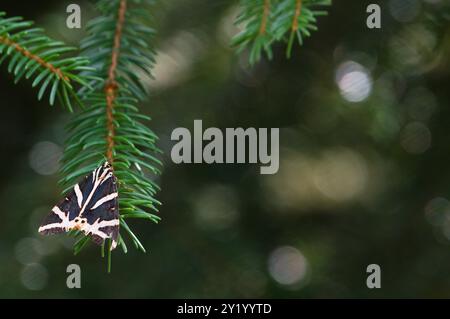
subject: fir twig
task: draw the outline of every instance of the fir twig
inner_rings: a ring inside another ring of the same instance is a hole
[[[94,79],[90,84],[94,90],[80,90],[80,96],[87,106],[85,110],[76,114],[68,126],[69,136],[66,142],[61,173],[66,176],[60,181],[68,190],[81,177],[87,174],[106,159],[113,167],[115,175],[118,181],[120,224],[121,231],[127,233],[137,249],[145,252],[145,248],[126,222],[126,218],[140,218],[158,222],[160,218],[148,212],[149,209],[155,211],[160,203],[154,198],[158,187],[150,176],[158,173],[161,162],[154,156],[160,152],[156,145],[157,136],[142,122],[151,119],[139,113],[138,99],[144,99],[147,95],[141,79],[136,76],[136,69],[143,70],[149,77],[154,61],[153,52],[146,40],[153,36],[154,31],[145,24],[150,18],[146,10],[148,1],[132,0],[100,0],[97,5],[103,14],[89,23],[87,28],[88,37],[81,42],[82,53],[91,60],[96,71],[88,70],[82,74]],[[126,254],[128,248],[121,233],[118,243]],[[84,245],[75,245],[75,251],[79,252]],[[110,268],[110,250],[108,250],[108,268]]]
[[[317,30],[317,16],[326,15],[326,11],[316,9],[319,6],[327,6],[331,5],[331,0],[241,0],[241,6],[242,10],[235,23],[238,24],[243,24],[244,29],[232,39],[232,46],[237,47],[239,52],[249,48],[249,63],[253,64],[260,60],[264,51],[269,59],[273,58],[272,45],[276,42],[287,42],[287,47],[286,54],[289,58],[293,47],[293,43],[296,37],[300,45],[303,43],[303,37],[310,37],[310,31]]]
[[[239,53],[248,47],[250,48],[249,57],[250,63],[253,64],[261,59],[263,50],[270,59],[272,54],[271,44],[273,40],[273,35],[271,34],[273,18],[273,3],[276,0],[243,0],[241,4],[242,10],[235,23],[245,25],[245,29],[234,37],[232,40],[232,46],[237,47]]]
[[[0,12],[0,65],[9,57],[8,71],[14,75],[16,84],[23,76],[27,79],[34,77],[32,84],[33,87],[40,85],[38,96],[39,101],[44,96],[45,92],[49,92],[49,102],[52,106],[57,97],[65,107],[72,111],[72,106],[71,99],[79,100],[75,93],[73,85],[76,84],[89,88],[88,82],[90,78],[82,76],[79,73],[90,69],[88,60],[81,57],[74,57],[62,58],[61,55],[74,52],[77,48],[67,46],[62,42],[53,40],[43,34],[43,30],[39,28],[33,28],[33,22],[29,21],[25,21],[20,17],[13,17],[7,18],[5,12]]]

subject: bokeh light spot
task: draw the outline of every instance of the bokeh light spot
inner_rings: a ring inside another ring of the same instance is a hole
[[[35,238],[22,238],[15,246],[15,256],[18,261],[22,264],[26,265],[37,262],[41,259],[42,255],[42,246],[39,240]]]
[[[393,18],[398,21],[403,23],[407,22],[411,22],[418,14],[420,12],[421,6],[420,2],[417,0],[389,0],[389,10]]]
[[[352,61],[348,61],[339,65],[336,72],[336,82],[340,90],[341,96],[346,100],[350,102],[360,102],[368,98],[372,90],[372,80],[369,71],[364,67],[358,63]]]
[[[181,31],[162,43],[161,47],[156,57],[156,63],[152,72],[154,77],[151,79],[144,79],[144,82],[153,90],[163,90],[180,84],[188,79],[190,75],[192,66],[203,54],[205,50],[205,44],[200,36],[194,33],[186,31]]]
[[[195,212],[195,219],[198,226],[204,229],[221,230],[230,227],[235,222],[238,216],[238,207],[237,209],[238,198],[235,192],[232,188],[222,185],[212,185],[200,193],[193,201]]]
[[[27,289],[32,290],[41,290],[47,285],[48,277],[48,273],[46,268],[40,264],[34,263],[24,267],[21,273],[21,282]]]
[[[420,24],[414,24],[409,26],[394,36],[389,41],[389,49],[391,58],[391,62],[394,69],[411,72],[412,73],[422,73],[434,64],[430,63],[436,56],[436,48],[437,40],[435,35],[427,26]]]
[[[291,246],[283,246],[276,249],[270,254],[268,264],[269,272],[275,281],[283,285],[293,285],[297,284],[304,279],[307,274],[309,268],[307,260],[299,250]]]
[[[363,192],[365,188],[368,177],[368,171],[366,162],[359,154],[349,149],[337,149],[337,150],[326,152],[319,162],[320,164],[315,167],[314,183],[319,190],[326,196],[334,200],[341,201],[345,201],[350,199]]]
[[[446,198],[440,197],[436,197],[431,200],[426,204],[425,209],[425,214],[426,218],[431,225],[437,226],[441,225],[445,219],[450,215],[450,202]]]
[[[37,143],[33,146],[29,155],[29,163],[32,169],[37,173],[43,175],[51,175],[57,172],[59,168],[59,161],[61,157],[62,152],[60,147],[54,143],[46,141],[42,141]]]
[[[410,91],[405,99],[405,103],[408,108],[408,113],[411,118],[418,121],[427,121],[431,117],[433,113],[437,108],[437,104],[436,99],[433,93],[424,87],[420,87]]]
[[[403,128],[401,132],[400,142],[402,146],[405,151],[411,154],[419,154],[423,153],[430,148],[432,136],[430,131],[427,126],[419,122],[410,123]]]

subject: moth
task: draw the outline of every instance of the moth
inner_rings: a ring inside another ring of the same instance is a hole
[[[39,228],[38,232],[44,235],[56,234],[76,230],[81,231],[85,236],[90,236],[95,244],[102,245],[107,238],[112,239],[111,250],[117,246],[117,240],[119,232],[119,219],[118,200],[117,181],[110,164],[106,162],[84,178],[81,182],[77,183],[74,187],[60,203],[53,207],[51,212],[46,217]]]

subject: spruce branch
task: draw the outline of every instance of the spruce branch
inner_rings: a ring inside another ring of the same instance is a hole
[[[272,29],[271,25],[273,21],[273,2],[276,0],[242,0],[241,5],[242,11],[235,22],[235,24],[245,24],[245,29],[234,37],[231,45],[238,48],[238,53],[249,47],[250,48],[249,57],[250,63],[253,64],[261,59],[262,52],[265,51],[268,57],[272,59],[272,52],[271,45],[273,40]]]
[[[287,42],[286,56],[290,57],[295,39],[298,40],[299,45],[303,45],[303,38],[311,36],[311,31],[317,30],[317,21],[316,17],[326,15],[327,11],[316,9],[320,6],[327,6],[331,5],[331,0],[242,0],[241,3],[242,10],[235,23],[244,25],[244,29],[232,39],[232,46],[237,47],[239,52],[249,48],[249,60],[251,65],[261,60],[264,51],[269,59],[273,58],[272,45],[276,42]]]
[[[139,218],[157,222],[161,219],[149,211],[157,212],[157,208],[160,204],[154,196],[159,189],[152,177],[160,173],[159,168],[163,164],[155,157],[160,151],[156,146],[157,136],[143,123],[151,119],[140,113],[137,104],[148,95],[140,77],[136,75],[138,70],[142,70],[147,76],[151,76],[151,71],[154,61],[154,53],[147,41],[152,38],[154,31],[145,24],[151,18],[147,12],[149,1],[133,0],[99,0],[98,7],[103,14],[89,22],[87,28],[88,36],[81,43],[82,52],[91,62],[95,69],[84,71],[82,75],[94,79],[89,83],[93,90],[81,89],[79,93],[83,102],[88,106],[76,114],[67,127],[69,133],[62,161],[61,173],[66,176],[60,181],[68,191],[79,178],[87,174],[106,159],[112,166],[119,185],[119,206],[121,230],[128,234],[136,248],[145,252],[145,248],[126,222],[130,218]],[[89,237],[84,237],[80,234],[74,234],[79,238],[74,247],[76,254],[89,242]],[[123,236],[119,236],[119,244],[125,253],[127,249]]]
[[[27,79],[33,78],[32,87],[40,86],[38,93],[38,99],[41,100],[45,93],[49,92],[49,101],[50,105],[54,104],[56,97],[60,100],[61,104],[71,110],[72,110],[71,98],[79,102],[73,85],[76,84],[89,88],[88,84],[89,78],[80,75],[82,71],[91,70],[88,66],[89,62],[86,58],[78,57],[68,57],[64,58],[60,57],[70,52],[74,52],[76,48],[67,46],[62,42],[53,40],[44,35],[43,29],[33,27],[33,22],[29,21],[25,21],[20,17],[13,17],[7,18],[5,12],[0,12],[0,65],[9,57],[8,72],[13,74],[15,78],[15,84],[24,77]]]

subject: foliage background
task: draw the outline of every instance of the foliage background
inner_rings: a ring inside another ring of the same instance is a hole
[[[164,151],[164,173],[159,179],[162,221],[159,225],[138,221],[132,224],[149,252],[145,255],[131,248],[126,257],[119,251],[113,254],[113,272],[109,275],[94,245],[74,257],[66,238],[42,238],[36,233],[39,222],[60,197],[56,171],[69,115],[62,110],[37,101],[35,92],[25,80],[15,86],[3,65],[0,69],[0,182],[0,297],[104,297],[143,298],[244,297],[307,298],[332,297],[450,297],[450,171],[449,120],[450,40],[449,7],[439,0],[399,0],[379,1],[382,8],[382,30],[370,30],[365,27],[366,5],[377,1],[335,1],[327,17],[319,17],[319,29],[286,61],[283,46],[275,48],[273,62],[264,61],[249,69],[245,55],[236,56],[227,44],[236,31],[232,25],[236,10],[236,1],[171,0],[158,4],[154,13],[158,33],[155,44],[159,54],[155,71],[156,81],[149,83],[151,98],[141,109],[153,118],[152,129],[162,137],[159,145]],[[273,176],[261,176],[257,165],[175,165],[170,160],[170,133],[179,126],[193,128],[193,119],[202,119],[204,127],[280,127],[280,172]],[[45,27],[51,36],[76,45],[84,35],[82,30],[68,30],[65,26],[65,8],[71,1],[20,1],[2,2],[1,9],[11,15],[21,15]],[[373,262],[382,266],[382,289],[370,290],[366,287],[366,266]],[[67,266],[71,262],[82,266],[82,288],[69,290],[65,284]],[[92,5],[79,0],[83,10],[83,26],[94,13]]]

